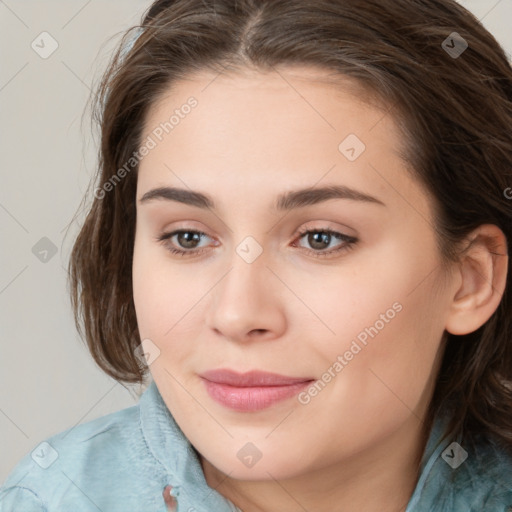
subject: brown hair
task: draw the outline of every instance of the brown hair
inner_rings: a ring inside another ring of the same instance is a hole
[[[484,223],[497,225],[507,237],[508,254],[512,243],[511,200],[506,197],[512,182],[512,71],[503,49],[473,15],[452,0],[289,0],[160,0],[153,3],[142,20],[141,34],[129,50],[125,42],[134,35],[128,32],[111,61],[97,91],[94,118],[101,128],[100,162],[96,183],[104,192],[96,194],[72,252],[69,271],[75,322],[98,366],[119,382],[142,383],[147,371],[133,354],[140,343],[133,300],[131,272],[136,212],[135,200],[137,165],[109,190],[104,186],[139,148],[142,128],[149,108],[171,84],[195,71],[252,68],[269,72],[276,66],[306,65],[353,79],[395,108],[394,118],[404,131],[405,155],[413,175],[433,198],[439,247],[445,263],[457,261],[462,240],[473,230]],[[443,406],[448,406],[452,417],[447,435],[459,435],[469,443],[479,435],[497,440],[506,449],[512,449],[512,274],[508,272],[505,293],[498,308],[487,322],[474,332],[460,337],[444,332],[445,350],[428,415],[430,423]],[[462,37],[469,45],[461,55],[449,54],[449,48],[461,48]]]

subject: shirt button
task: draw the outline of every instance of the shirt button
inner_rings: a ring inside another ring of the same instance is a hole
[[[178,505],[176,497],[172,494],[173,487],[169,485],[168,485],[164,488],[163,493],[163,498],[166,505],[166,508],[168,512],[177,512],[178,510]]]

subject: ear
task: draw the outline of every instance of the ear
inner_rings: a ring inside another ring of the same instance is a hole
[[[452,334],[461,335],[473,332],[483,325],[492,315],[498,307],[504,292],[506,284],[508,265],[508,255],[506,238],[502,231],[495,225],[486,224],[480,226],[468,236],[468,245],[464,252],[458,265],[459,280],[460,284],[453,298],[447,319],[446,330]]]

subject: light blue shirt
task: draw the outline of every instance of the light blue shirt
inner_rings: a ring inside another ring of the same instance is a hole
[[[155,383],[151,383],[136,405],[74,427],[53,436],[39,444],[17,464],[0,488],[0,512],[168,512],[163,497],[163,489],[170,484],[178,494],[178,512],[236,512],[238,508],[207,484],[196,452],[173,419],[162,398]],[[420,478],[405,512],[512,512],[512,459],[495,445],[482,445],[475,450],[466,450],[452,440],[439,442],[446,420],[436,419],[422,459]]]

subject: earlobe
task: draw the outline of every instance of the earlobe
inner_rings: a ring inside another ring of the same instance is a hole
[[[495,225],[486,224],[478,227],[468,238],[468,245],[460,259],[459,270],[461,284],[455,292],[445,328],[450,334],[461,335],[473,332],[483,325],[497,309],[502,298],[505,289],[508,269],[508,255],[506,238],[502,231]]]

